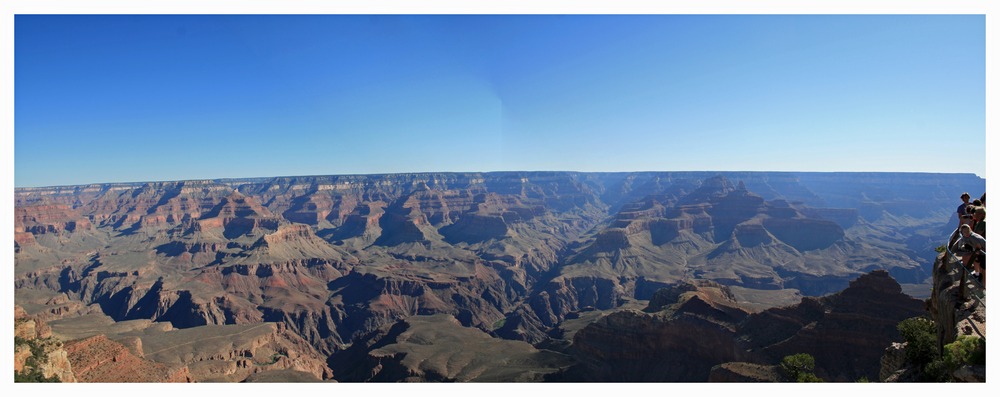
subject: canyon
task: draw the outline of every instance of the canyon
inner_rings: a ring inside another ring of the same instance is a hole
[[[99,184],[15,189],[14,300],[27,317],[46,322],[65,345],[79,381],[118,381],[101,364],[131,362],[156,370],[145,381],[700,381],[728,376],[715,365],[772,364],[784,355],[807,351],[816,357],[819,376],[836,382],[878,377],[878,356],[896,337],[894,323],[918,314],[928,293],[937,248],[954,229],[958,194],[985,192],[985,179],[968,174],[732,172],[490,172],[284,177]],[[75,362],[73,354],[87,349],[114,352],[112,359]],[[708,344],[718,349],[690,349]]]

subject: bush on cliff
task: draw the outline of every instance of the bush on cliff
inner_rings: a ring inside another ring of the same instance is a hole
[[[953,342],[945,346],[945,359],[960,364],[985,365],[986,354],[985,339],[978,338],[973,336],[961,335]]]
[[[920,370],[919,380],[926,381],[947,382],[952,380],[952,373],[966,365],[985,365],[985,340],[971,336],[961,335],[955,341],[944,346],[942,355],[937,348],[937,337],[935,323],[927,318],[915,317],[899,322],[898,329],[906,343],[906,359]]]
[[[923,369],[928,364],[938,358],[936,329],[935,323],[929,319],[921,317],[914,317],[902,321],[898,324],[897,328],[906,343],[906,359],[918,368]]]
[[[822,382],[822,380],[813,373],[815,366],[815,360],[813,356],[803,353],[790,355],[783,358],[780,365],[782,371],[789,380],[793,380],[797,382]]]
[[[946,382],[952,380],[951,374],[963,366],[968,365],[985,365],[985,340],[967,335],[963,335],[958,337],[955,341],[944,346],[944,353],[940,358],[933,361],[926,366],[926,380],[930,380]]]

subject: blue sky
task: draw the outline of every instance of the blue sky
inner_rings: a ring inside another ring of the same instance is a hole
[[[40,186],[112,182],[266,176],[444,171],[549,170],[604,171],[689,170],[970,172],[985,176],[985,17],[981,15],[525,15],[378,16],[278,15],[238,16],[142,15],[16,15],[15,20],[15,82],[14,185]]]

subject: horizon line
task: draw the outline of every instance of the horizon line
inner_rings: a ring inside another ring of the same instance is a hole
[[[973,172],[940,172],[918,171],[765,171],[743,170],[679,170],[675,171],[663,170],[603,171],[551,170],[496,170],[494,171],[433,171],[361,173],[286,175],[241,177],[200,178],[161,180],[97,182],[34,186],[14,186],[14,190],[63,188],[98,185],[135,185],[161,183],[210,181],[215,182],[256,179],[264,180],[268,179],[291,178],[344,177],[361,177],[407,175],[458,174],[492,174],[515,173],[560,173],[583,174],[628,174],[661,173],[759,173],[776,174],[780,173],[791,174],[923,174],[946,175],[973,175],[985,181],[985,177]]]

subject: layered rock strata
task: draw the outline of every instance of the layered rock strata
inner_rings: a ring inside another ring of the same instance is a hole
[[[54,319],[101,311],[117,321],[152,320],[181,328],[278,322],[310,344],[318,361],[360,342],[372,331],[414,315],[450,314],[462,324],[508,338],[541,343],[572,312],[589,307],[609,310],[634,299],[649,299],[658,288],[693,279],[709,279],[725,285],[770,289],[795,288],[810,296],[837,291],[858,275],[882,266],[902,281],[919,282],[922,278],[921,241],[899,237],[898,230],[927,232],[938,227],[934,216],[952,214],[951,191],[981,191],[983,180],[972,175],[665,172],[629,173],[502,172],[293,177],[112,184],[16,189],[14,286],[19,300],[30,300],[34,311]]]

